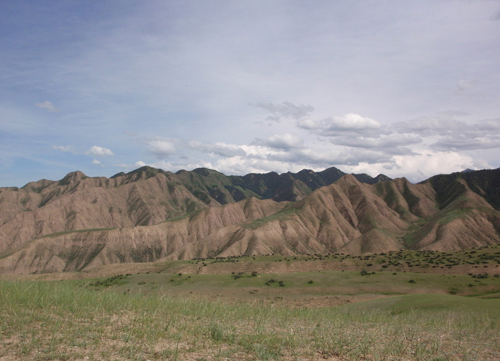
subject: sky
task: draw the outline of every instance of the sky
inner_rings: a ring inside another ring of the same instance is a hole
[[[0,0],[0,187],[19,186],[41,179],[60,180],[69,172],[79,170],[90,176],[109,176],[148,165],[173,172],[205,167],[232,175],[338,168],[344,172],[407,178],[416,183],[436,174],[500,166],[500,0],[372,0],[346,1],[252,0],[162,1]]]

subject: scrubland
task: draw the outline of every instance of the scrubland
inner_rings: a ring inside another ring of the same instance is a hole
[[[392,269],[396,254],[351,260],[331,257],[332,267],[341,263],[346,270],[313,271],[305,269],[294,272],[234,272],[239,268],[247,270],[273,264],[328,261],[309,258],[270,257],[179,261],[156,265],[155,272],[127,274],[59,281],[40,281],[41,276],[23,280],[7,279],[0,281],[0,360],[289,360],[500,360],[500,279],[496,274],[495,247],[471,253],[479,259],[486,259],[475,272],[463,273],[457,259],[469,259],[470,253],[446,254],[446,275],[431,268]],[[402,266],[410,256],[423,266],[423,253],[399,254],[399,262]],[[204,262],[205,274],[178,272]],[[209,273],[211,267],[226,265],[227,273]],[[435,253],[430,259],[443,259]],[[489,274],[484,271],[484,265],[489,266]],[[457,269],[450,265],[453,259]]]

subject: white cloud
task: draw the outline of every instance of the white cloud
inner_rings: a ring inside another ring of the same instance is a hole
[[[52,112],[57,112],[61,110],[57,108],[49,101],[45,101],[40,103],[35,103],[35,107],[36,106],[40,108],[46,109]]]
[[[474,161],[471,157],[462,155],[456,152],[439,152],[425,151],[418,155],[406,156],[393,156],[394,168],[398,170],[398,173],[406,175],[410,178],[423,180],[437,174],[443,174],[455,172],[474,167]]]
[[[304,165],[298,165],[285,163],[280,161],[276,161],[265,159],[259,159],[236,156],[237,157],[226,158],[218,160],[214,165],[219,171],[229,175],[242,175],[250,173],[264,173],[273,172],[284,173],[288,171],[294,171],[296,172],[304,168]]]
[[[73,146],[52,146],[52,148],[58,150],[62,152],[69,152],[75,154],[76,154],[76,151]]]
[[[150,165],[142,161],[138,161],[133,164],[119,163],[112,164],[114,165],[112,166],[119,168],[128,170],[132,169],[136,169],[147,165]],[[161,167],[156,167],[159,168]]]
[[[500,118],[495,118],[497,119],[487,119],[477,122],[472,126],[482,131],[495,132],[496,132],[500,131]],[[488,133],[483,133],[486,134]]]
[[[391,156],[380,152],[370,150],[358,149],[341,150],[329,149],[319,150],[307,149],[303,149],[283,154],[272,154],[267,157],[272,160],[278,160],[298,164],[312,164],[318,167],[322,166],[322,167],[327,168],[333,165],[337,166],[346,165],[355,165],[361,162],[376,163],[389,161]]]
[[[384,150],[393,153],[402,146],[406,147],[412,145],[422,143],[423,139],[421,137],[414,135],[408,135],[393,134],[386,136],[382,136],[378,138],[368,137],[352,137],[354,136],[338,137],[334,138],[331,142],[334,144],[358,148],[367,148]]]
[[[302,119],[297,122],[298,129],[299,128],[305,129],[307,130],[311,130],[320,129],[322,126],[321,122],[319,121],[308,118],[304,119]]]
[[[115,167],[123,169],[129,169],[135,167],[133,166],[128,164],[122,163],[113,163],[112,166]]]
[[[389,162],[375,163],[371,164],[364,162],[354,166],[347,166],[343,168],[344,172],[365,173],[375,176],[381,173],[393,177],[406,177],[412,182],[417,182],[422,181],[436,174],[446,174],[463,170],[469,168],[474,169],[481,165],[485,168],[492,167],[483,161],[479,162],[475,161],[472,157],[462,155],[456,152],[444,152],[424,151],[419,154],[411,155],[394,155]]]
[[[462,79],[457,83],[456,89],[456,93],[463,95],[473,92],[476,87],[476,82],[472,80]]]
[[[441,150],[452,150],[456,151],[486,149],[500,148],[500,137],[496,136],[495,139],[487,138],[472,138],[461,136],[455,136],[451,137],[444,137],[440,139],[430,146],[434,149]]]
[[[287,101],[280,104],[259,102],[255,104],[249,104],[254,106],[265,110],[271,114],[265,120],[279,121],[283,118],[298,120],[308,115],[314,111],[313,107],[309,105],[296,105]]]
[[[96,165],[100,165],[102,163],[98,160],[94,159],[92,160],[92,164]]]
[[[168,157],[176,153],[176,148],[174,140],[162,139],[152,139],[147,141],[150,148],[150,152],[155,155],[159,159],[163,159]]]
[[[433,115],[419,118],[404,122],[399,122],[394,125],[394,129],[400,133],[414,133],[422,136],[439,135],[446,135],[455,132],[464,130],[468,127],[467,123],[456,119],[457,114],[451,114],[447,112],[443,112],[441,113],[437,113]]]
[[[230,157],[239,155],[244,156],[246,153],[240,146],[232,144],[228,144],[220,142],[217,142],[213,144],[199,142],[197,141],[190,141],[187,143],[189,148],[205,153],[213,155],[217,155],[225,157]]]
[[[249,167],[247,172],[254,172],[257,168],[269,171],[266,167],[272,164],[275,168],[275,172],[281,169],[296,169],[309,168],[313,167],[317,169],[330,167],[334,165],[339,166],[348,164],[353,165],[366,161],[371,163],[384,162],[390,161],[391,155],[380,152],[370,150],[358,149],[340,150],[332,149],[327,146],[322,149],[314,149],[305,147],[288,149],[272,148],[267,146],[254,144],[249,146],[241,146],[245,150],[246,156],[240,156],[228,157],[224,160],[220,159],[216,161],[216,166],[231,167],[233,173],[239,168],[238,174],[245,174],[244,168]],[[255,164],[260,164],[258,168]]]
[[[249,171],[275,165],[277,170],[302,165],[307,168],[344,160],[359,165],[364,155],[369,164],[392,155],[406,155],[426,146],[434,152],[451,150],[468,156],[476,149],[495,149],[500,131],[495,121],[474,122],[471,118],[484,119],[499,117],[499,71],[498,22],[488,21],[489,17],[498,20],[498,1],[437,1],[425,0],[421,2],[368,2],[361,6],[353,2],[324,1],[312,6],[304,2],[269,1],[264,7],[258,2],[200,2],[194,11],[191,2],[180,2],[173,7],[169,2],[154,1],[145,6],[133,1],[114,10],[98,2],[89,2],[89,11],[79,13],[79,21],[69,22],[69,8],[33,3],[29,10],[13,1],[11,13],[15,18],[4,26],[13,36],[12,41],[0,43],[2,69],[10,75],[1,82],[0,126],[8,139],[0,145],[0,152],[15,151],[22,156],[42,155],[41,149],[71,141],[80,154],[85,154],[89,144],[101,144],[111,149],[121,149],[119,163],[133,164],[138,158],[150,163],[166,159],[170,166],[187,168],[205,162],[217,166],[218,156],[230,161],[246,157]],[[17,31],[16,25],[26,23],[39,24],[39,46],[34,46],[28,33]],[[443,109],[465,109],[471,114],[467,117],[449,113],[418,120],[422,114],[432,114]],[[500,166],[496,151],[477,151],[474,156],[487,157],[494,166]],[[4,178],[23,171],[26,182],[36,173],[11,167],[3,170]],[[286,132],[301,138],[302,143],[272,136]],[[63,163],[66,154],[53,151],[48,155],[57,163]],[[67,167],[79,168],[80,156]],[[394,122],[411,119],[398,129]],[[256,121],[267,118],[266,127],[259,126]],[[101,158],[90,154],[83,162]],[[65,110],[59,113],[46,113],[58,110],[59,105]],[[263,141],[251,144],[258,137]]]
[[[86,153],[87,155],[91,155],[100,157],[107,156],[113,156],[114,154],[111,150],[103,147],[97,146],[92,146]]]
[[[382,125],[376,120],[353,113],[350,113],[343,116],[334,116],[329,119],[325,121],[328,129],[333,130],[339,129],[340,130],[352,130],[375,129],[379,129]]]
[[[249,158],[254,158],[265,159],[265,158],[268,154],[273,153],[282,152],[275,149],[270,149],[270,148],[255,144],[250,144],[252,145],[242,145],[241,147]]]
[[[288,133],[281,135],[274,135],[268,138],[263,144],[269,147],[279,149],[285,150],[289,150],[295,148],[299,148],[303,147],[304,143],[303,139],[297,135]]]
[[[406,122],[402,122],[395,124],[394,129],[402,135],[406,133],[407,138],[411,134],[417,134],[427,139],[431,149],[443,151],[459,151],[485,149],[500,148],[500,118],[469,122],[455,119],[458,116],[464,116],[459,113],[454,114],[450,113],[439,113],[432,116],[421,118]]]
[[[390,133],[390,131],[384,128],[381,123],[373,119],[353,113],[349,113],[342,116],[332,116],[322,120],[304,119],[297,121],[297,127],[303,129],[313,132],[315,134],[323,136],[337,136],[345,134],[354,134],[352,135],[366,134],[377,135]]]

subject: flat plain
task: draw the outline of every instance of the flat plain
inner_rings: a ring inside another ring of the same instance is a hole
[[[500,353],[500,246],[450,252],[425,252],[403,251],[361,256],[337,254],[323,255],[234,257],[112,265],[83,272],[2,277],[0,299],[1,327],[0,360],[318,360],[499,360]]]

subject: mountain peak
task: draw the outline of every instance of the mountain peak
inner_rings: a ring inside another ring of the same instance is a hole
[[[350,185],[359,185],[361,182],[360,181],[355,175],[351,174],[345,174],[336,182],[337,184]]]
[[[69,173],[60,182],[44,181],[30,184],[21,192],[15,189],[0,188],[0,253],[0,262],[0,272],[43,272],[77,270],[118,262],[151,262],[164,257],[185,259],[204,256],[281,253],[286,254],[328,253],[340,251],[356,254],[370,253],[408,248],[418,250],[453,250],[499,244],[500,206],[500,170],[488,170],[436,176],[423,183],[413,184],[402,178],[373,185],[364,184],[362,180],[373,181],[372,177],[362,174],[345,174],[334,167],[322,172],[307,170],[296,173],[275,173],[229,176],[204,168],[174,174],[146,166],[124,175],[120,179],[90,178],[80,171]]]
[[[131,176],[135,175],[137,178],[146,179],[153,177],[159,174],[160,173],[165,173],[163,170],[149,166],[146,165],[139,168],[128,173],[127,172],[127,176]]]
[[[66,185],[79,182],[80,181],[84,179],[88,178],[83,172],[79,171],[75,171],[67,174],[59,183],[61,185]]]
[[[215,170],[203,167],[193,169],[192,172],[203,176],[208,176],[211,174],[223,174]]]

